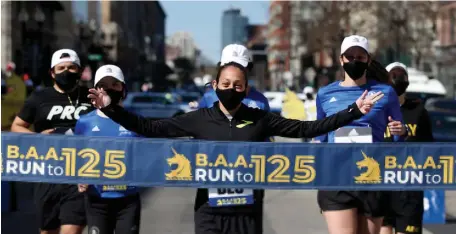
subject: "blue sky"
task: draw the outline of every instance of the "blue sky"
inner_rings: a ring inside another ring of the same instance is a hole
[[[232,7],[241,9],[242,14],[248,17],[250,24],[265,24],[268,19],[268,13],[269,1],[160,1],[167,15],[166,22],[166,35],[168,36],[179,31],[186,31],[192,34],[196,44],[202,51],[202,53],[214,62],[218,62],[221,51],[221,19],[223,11]]]

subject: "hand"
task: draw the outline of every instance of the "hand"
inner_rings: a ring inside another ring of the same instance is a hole
[[[390,115],[388,118],[389,123],[388,124],[388,128],[391,135],[400,136],[401,136],[405,135],[407,131],[405,125],[404,125],[399,121],[394,121]]]
[[[41,132],[41,134],[49,134],[55,131],[57,129],[53,128],[52,129],[48,129]]]
[[[382,91],[377,92],[372,95],[368,97],[366,97],[368,92],[366,89],[361,96],[356,100],[356,104],[361,112],[363,113],[361,114],[365,114],[369,113],[373,105],[385,95],[381,92]]]
[[[78,191],[82,193],[82,192],[86,192],[88,187],[88,184],[78,184]]]
[[[95,89],[91,88],[93,89],[89,89],[90,94],[88,96],[89,99],[91,99],[91,102],[94,107],[100,109],[106,107],[111,103],[111,99],[104,89],[103,88]]]

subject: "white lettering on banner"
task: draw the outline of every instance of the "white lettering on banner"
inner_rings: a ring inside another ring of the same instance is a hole
[[[63,120],[65,119],[70,120],[74,120],[72,119],[78,120],[80,116],[80,112],[83,111],[87,110],[89,108],[86,106],[79,106],[76,108],[73,106],[65,106],[65,107],[58,105],[54,105],[51,109],[47,117],[47,120],[52,120],[53,117],[60,114],[60,119]]]
[[[45,163],[43,162],[33,162],[29,161],[27,162],[21,161],[7,160],[6,163],[6,173],[11,174],[23,174],[42,175],[46,175],[45,172]]]
[[[426,173],[423,171],[385,171],[384,174],[384,180],[385,184],[409,184],[407,183],[414,184],[437,184],[441,183],[442,179],[441,175]]]
[[[227,181],[231,181],[231,182],[235,181],[235,171],[233,170],[219,169],[206,169],[198,168],[196,169],[195,170],[195,180],[198,181],[207,182],[205,181],[216,182],[220,181],[224,182]]]

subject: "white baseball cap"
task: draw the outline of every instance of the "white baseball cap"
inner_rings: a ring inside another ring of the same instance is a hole
[[[96,86],[98,82],[102,79],[106,77],[112,77],[125,84],[124,76],[122,71],[118,66],[112,65],[104,65],[97,69],[95,76],[94,83],[95,87]]]
[[[247,67],[249,62],[253,62],[252,61],[251,55],[249,51],[245,46],[237,44],[231,44],[229,45],[228,45],[223,49],[222,54],[220,61],[220,65],[222,66],[228,63],[233,62],[239,64],[244,67]]]
[[[394,62],[392,63],[387,66],[386,65],[386,70],[389,72],[394,69],[397,68],[399,68],[403,70],[407,73],[407,68],[405,64],[398,62]]]
[[[310,86],[306,86],[303,90],[304,95],[305,94],[310,93],[310,94],[314,93],[314,88]]]
[[[61,49],[53,53],[53,55],[51,61],[51,68],[52,68],[58,64],[64,62],[71,62],[78,65],[79,66],[81,66],[79,57],[75,51],[70,49]]]
[[[357,46],[357,47],[361,47],[363,49],[368,53],[369,53],[368,41],[365,37],[357,35],[350,35],[352,36],[345,37],[341,45],[341,54],[344,54],[349,48]]]

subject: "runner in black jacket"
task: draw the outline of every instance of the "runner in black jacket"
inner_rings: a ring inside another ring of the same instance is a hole
[[[409,84],[406,65],[396,62],[385,67],[389,73],[390,81],[399,97],[404,122],[408,129],[408,137],[404,140],[407,142],[430,142],[434,141],[432,131],[432,127],[429,115],[423,104],[417,100],[405,99],[405,92]],[[424,210],[423,201],[424,191],[393,191],[388,193],[390,208],[384,218],[381,234],[393,234],[392,228],[395,228],[395,233],[418,234],[422,233],[422,218]],[[388,130],[385,134],[385,141],[391,141],[391,136]]]
[[[191,136],[196,139],[226,141],[236,141],[261,142],[269,136],[278,136],[298,138],[309,138],[332,131],[347,124],[369,112],[373,104],[382,97],[382,93],[366,97],[367,91],[354,103],[345,110],[322,120],[310,122],[286,119],[277,115],[262,110],[250,108],[241,103],[246,94],[247,80],[247,60],[242,59],[247,50],[240,48],[229,54],[223,54],[213,88],[215,89],[220,102],[215,103],[212,108],[204,108],[170,119],[153,121],[128,112],[120,106],[110,104],[110,98],[105,91],[91,89],[89,97],[94,105],[101,109],[107,116],[127,129],[147,137],[176,137]],[[262,234],[262,197],[258,192],[254,192],[254,204],[228,207],[211,207],[208,203],[208,189],[198,189],[195,204],[195,233],[200,234],[217,234],[221,233],[252,234]]]

